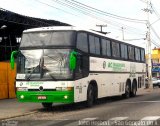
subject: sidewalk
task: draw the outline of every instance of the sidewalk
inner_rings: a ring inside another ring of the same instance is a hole
[[[41,104],[39,103],[22,103],[17,101],[17,99],[4,99],[0,100],[0,120],[2,120],[8,118],[14,117],[22,115],[36,112],[38,108],[39,109],[42,108]]]

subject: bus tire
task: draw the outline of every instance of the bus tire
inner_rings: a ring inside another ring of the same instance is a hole
[[[52,103],[42,103],[42,106],[47,109],[51,109],[52,107]]]
[[[94,94],[93,90],[94,90],[92,85],[91,84],[88,86],[87,95],[87,99],[86,103],[87,107],[89,107],[93,106],[94,100]]]
[[[130,96],[131,90],[129,81],[127,81],[125,88],[125,94],[123,94],[124,99],[125,98],[129,98]]]
[[[131,97],[135,97],[136,95],[137,89],[136,82],[134,81],[132,86]]]

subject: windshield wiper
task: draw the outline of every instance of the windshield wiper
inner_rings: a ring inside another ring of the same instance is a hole
[[[37,67],[39,67],[39,65],[37,65],[32,71],[27,78],[27,80],[30,80],[31,76]]]
[[[55,77],[49,73],[48,73],[51,78],[56,81],[57,81]]]
[[[41,58],[41,60],[40,60],[40,77],[42,79],[44,75],[44,73],[47,73],[47,72],[46,72],[47,70],[46,67],[44,67],[44,58]],[[56,80],[56,78],[49,73],[48,73],[50,77],[54,80]],[[46,71],[45,71],[46,70]]]

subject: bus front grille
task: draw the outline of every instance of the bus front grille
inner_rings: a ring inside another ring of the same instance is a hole
[[[45,89],[41,90],[37,89],[28,89],[28,91],[56,91],[56,89]]]

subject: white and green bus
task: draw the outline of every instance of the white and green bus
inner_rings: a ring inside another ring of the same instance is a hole
[[[14,69],[14,58],[16,55],[17,65],[16,88],[16,96],[20,102],[36,102],[41,103],[46,108],[51,107],[53,103],[74,103],[86,101],[87,106],[92,106],[96,99],[109,96],[123,95],[127,98],[136,96],[136,92],[144,88],[145,69],[145,52],[144,48],[143,48],[106,37],[105,35],[89,30],[85,30],[70,26],[65,27],[48,27],[31,29],[23,31],[22,39],[20,45],[19,51],[12,52],[11,59],[11,64]]]

